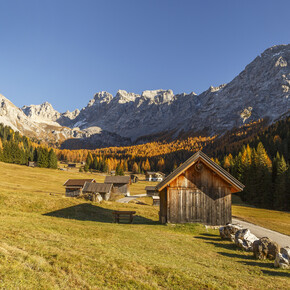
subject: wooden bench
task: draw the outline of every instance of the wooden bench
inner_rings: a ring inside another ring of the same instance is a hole
[[[126,220],[130,222],[131,224],[133,221],[133,215],[136,214],[136,211],[113,211],[113,212],[115,223],[120,223],[120,220]]]

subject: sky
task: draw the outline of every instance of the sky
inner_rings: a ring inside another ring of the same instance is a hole
[[[216,86],[229,82],[244,69],[244,67],[270,46],[290,43],[289,0],[245,0],[241,1],[209,0],[80,0],[0,0],[0,93],[19,106],[49,102],[60,112],[84,107],[97,91],[107,91],[114,95],[120,88],[129,92],[140,93],[145,90],[162,89],[172,89],[174,93],[201,93],[212,85]]]

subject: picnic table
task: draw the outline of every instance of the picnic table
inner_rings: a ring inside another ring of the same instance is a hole
[[[136,211],[113,211],[113,212],[115,223],[120,223],[120,220],[126,220],[130,222],[131,224],[133,221],[133,215],[136,214]]]

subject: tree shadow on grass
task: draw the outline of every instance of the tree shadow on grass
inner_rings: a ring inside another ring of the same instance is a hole
[[[90,221],[106,223],[114,223],[114,216],[113,214],[114,210],[108,209],[87,203],[77,205],[65,208],[47,213],[43,214],[44,216],[48,216],[61,218],[72,219],[83,221]],[[139,215],[134,215],[133,224],[158,224],[159,222],[144,217]],[[127,223],[126,221],[121,223]]]

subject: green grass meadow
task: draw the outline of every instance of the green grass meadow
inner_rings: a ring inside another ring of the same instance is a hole
[[[97,204],[80,199],[64,197],[63,183],[69,178],[94,178],[99,182],[103,182],[105,175],[45,169],[0,163],[0,287],[7,289],[114,289],[122,288],[133,289],[233,289],[289,289],[290,271],[275,269],[272,261],[257,261],[248,253],[238,250],[234,244],[220,239],[217,230],[210,230],[199,224],[175,225],[162,225],[158,223],[158,207],[150,205],[145,197],[144,204],[131,203],[125,204],[110,201]],[[112,211],[117,210],[136,210],[136,216],[133,224],[113,224]],[[131,195],[145,193],[144,187],[152,183],[141,181],[131,186]],[[240,205],[233,208],[235,216],[248,214],[239,208],[247,208]],[[290,214],[285,214],[286,224],[290,225]]]

